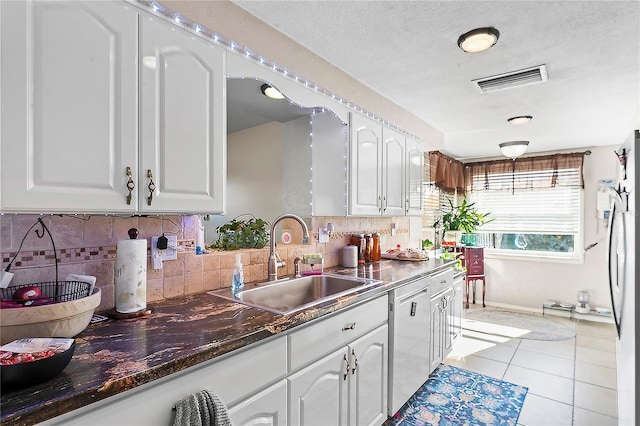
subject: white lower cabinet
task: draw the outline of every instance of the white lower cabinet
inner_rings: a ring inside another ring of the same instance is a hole
[[[229,416],[234,426],[284,426],[288,424],[287,419],[287,381],[284,379],[274,385],[250,397],[238,404],[229,408]]]
[[[44,422],[43,425],[134,425],[139,426],[148,425],[159,426],[172,424],[176,413],[172,409],[178,401],[195,392],[208,389],[218,394],[222,401],[233,409],[230,413],[237,424],[257,425],[262,424],[286,424],[286,397],[287,347],[286,336],[282,336],[266,342],[254,345],[225,357],[221,360],[214,360],[197,365],[176,373]],[[274,423],[269,423],[269,418],[274,419]]]
[[[449,309],[451,328],[452,345],[455,344],[462,334],[462,323],[463,301],[464,291],[463,293],[464,280],[462,276],[454,279],[453,286],[453,295],[450,301],[450,309]]]
[[[387,382],[387,350],[388,326],[385,324],[348,345],[326,356],[289,377],[290,395],[290,425],[378,425],[383,423],[386,417]]]
[[[452,286],[431,297],[430,339],[431,343],[430,348],[430,366],[429,373],[433,372],[446,358],[451,351],[452,347],[452,342],[451,323],[453,303],[451,302],[454,296],[454,291]]]

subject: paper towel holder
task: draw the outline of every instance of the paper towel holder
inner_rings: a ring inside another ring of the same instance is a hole
[[[141,317],[149,315],[153,313],[153,308],[146,304],[145,308],[135,312],[128,312],[126,313],[117,311],[115,307],[105,312],[104,314],[109,317],[115,319],[129,319]],[[130,239],[137,239],[139,233],[136,228],[130,228],[127,232]]]

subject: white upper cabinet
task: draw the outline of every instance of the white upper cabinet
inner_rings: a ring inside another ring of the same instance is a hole
[[[423,201],[424,191],[423,186],[424,154],[422,146],[420,142],[407,137],[406,140],[406,168],[405,201],[405,213],[408,215],[421,215],[423,211]]]
[[[350,153],[350,188],[349,213],[353,215],[380,215],[382,207],[381,181],[382,165],[381,151],[382,139],[382,128],[380,124],[364,116],[357,114],[351,114],[350,129],[351,134]]]
[[[419,143],[386,126],[363,115],[351,113],[350,173],[349,215],[373,215],[400,216],[407,214],[421,214],[422,194],[422,171],[423,167],[422,154]]]
[[[405,137],[398,132],[387,127],[383,127],[382,162],[382,207],[381,211],[383,215],[399,216],[405,214],[405,144]]]
[[[1,73],[1,210],[11,212],[136,213],[219,213],[224,207],[226,123],[224,108],[225,97],[224,50],[126,2],[98,1],[0,2],[2,68]]]
[[[136,192],[132,193],[130,204],[126,203],[128,167],[134,179],[137,173],[136,88],[136,39],[137,15],[127,3],[97,2],[10,2],[0,2],[2,54],[1,119],[2,196],[0,206],[3,211],[80,211],[91,212],[108,211],[131,212],[136,209]]]
[[[223,193],[226,175],[226,141],[224,53],[222,49],[159,18],[145,14],[141,16],[140,37],[141,78],[140,89],[140,166],[138,182],[141,187],[146,187],[145,196],[139,203],[140,212],[169,212],[182,211],[212,213],[222,213],[224,206]]]

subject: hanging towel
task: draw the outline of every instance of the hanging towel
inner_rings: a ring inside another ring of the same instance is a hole
[[[190,395],[176,403],[176,415],[174,421],[173,426],[232,426],[228,413],[227,408],[218,395],[211,391],[205,389]]]

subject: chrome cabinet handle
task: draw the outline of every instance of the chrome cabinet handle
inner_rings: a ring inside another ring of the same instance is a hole
[[[379,206],[378,209],[380,211],[382,211],[383,206],[382,197],[380,196],[378,196],[378,200],[380,204],[380,208]]]
[[[126,166],[126,175],[128,179],[127,181],[127,185],[128,193],[126,199],[128,205],[131,204],[132,192],[134,188],[135,190],[135,184],[132,178],[132,174],[131,167]]]
[[[352,349],[352,355],[354,359],[354,366],[352,369],[352,375],[354,375],[358,367],[358,360],[354,349]]]
[[[149,191],[149,195],[147,199],[148,204],[149,206],[152,204],[153,194],[156,188],[156,186],[153,180],[153,177],[151,169],[148,169],[148,171],[147,175],[149,179],[148,189]]]
[[[346,324],[348,325],[343,326],[342,331],[353,330],[357,327],[356,326],[357,323],[353,322],[355,323]]]
[[[348,376],[350,368],[350,365],[348,359],[347,354],[344,354],[345,368],[346,366],[345,372],[343,376],[343,380],[346,380]]]

